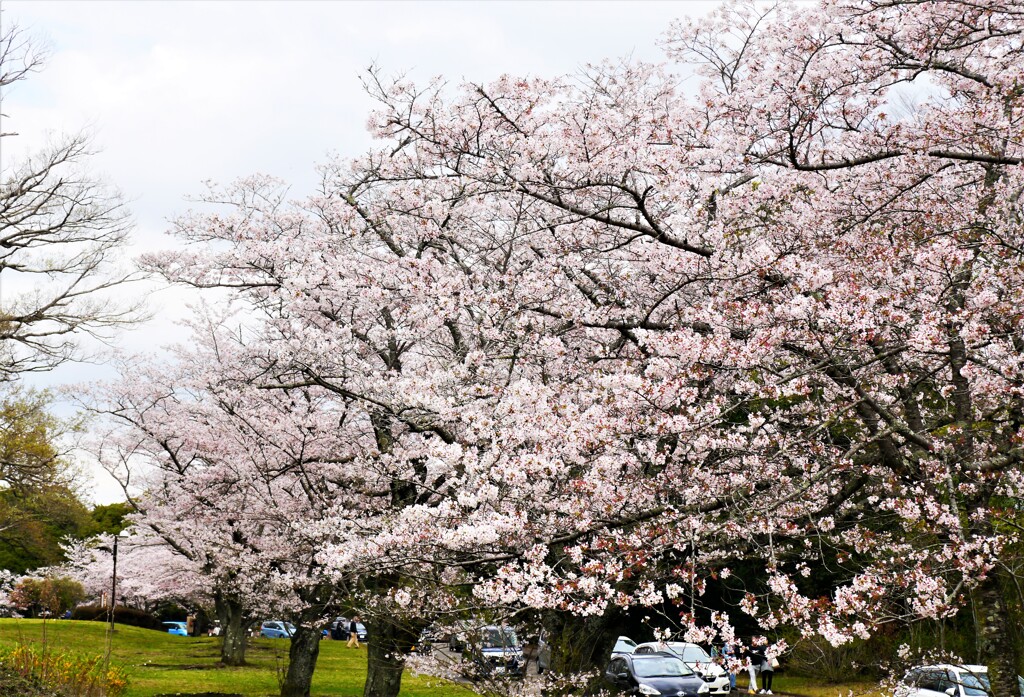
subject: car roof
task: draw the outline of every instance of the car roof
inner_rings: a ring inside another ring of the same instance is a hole
[[[928,670],[933,669],[952,670],[973,673],[987,673],[987,666],[970,664],[936,664],[916,667],[912,670]]]
[[[651,658],[667,658],[680,659],[675,653],[661,651],[663,652],[655,652],[647,654],[628,654],[624,657],[628,657],[634,660],[647,660]]]

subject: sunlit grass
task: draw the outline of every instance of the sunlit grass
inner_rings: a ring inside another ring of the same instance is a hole
[[[189,638],[173,636],[163,632],[119,625],[112,636],[111,661],[124,667],[130,681],[125,697],[151,697],[162,694],[216,692],[256,697],[270,697],[279,694],[277,673],[287,665],[288,642],[284,640],[256,639],[251,641],[247,656],[248,666],[237,668],[218,667],[219,652],[216,638]],[[107,636],[105,623],[64,620],[28,620],[0,619],[0,647],[11,647],[21,643],[41,643],[45,641],[50,648],[95,655],[105,653]],[[343,642],[323,641],[312,689],[313,697],[361,697],[366,673],[366,650],[346,649]],[[465,687],[436,679],[405,673],[400,695],[411,697],[467,697],[472,694]]]

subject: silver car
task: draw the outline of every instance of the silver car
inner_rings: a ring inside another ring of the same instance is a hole
[[[896,692],[896,697],[989,697],[991,689],[986,666],[976,665],[963,665],[940,664],[919,667],[911,670],[906,674]],[[1024,678],[1017,676],[1019,693],[1024,697]]]

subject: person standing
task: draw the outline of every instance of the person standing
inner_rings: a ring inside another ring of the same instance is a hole
[[[354,648],[358,649],[360,646],[358,636],[358,630],[357,626],[360,619],[357,614],[350,622],[349,631],[350,636],[346,645],[349,648]]]
[[[774,668],[777,664],[775,660],[771,655],[769,651],[763,655],[760,669],[762,690],[760,690],[760,694],[773,695],[772,686],[774,672]]]
[[[733,664],[734,652],[731,644],[727,642],[723,645],[720,658],[723,668],[728,672],[730,683],[730,691],[736,690],[737,676]]]
[[[756,649],[752,649],[747,658],[747,665],[749,680],[748,693],[753,694],[757,693],[757,672],[764,661],[764,653]]]

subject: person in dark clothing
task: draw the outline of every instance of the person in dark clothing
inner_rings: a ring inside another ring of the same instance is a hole
[[[760,691],[761,694],[772,695],[772,684],[774,672],[773,661],[766,653],[762,658],[762,662],[760,667],[760,671],[762,688]]]
[[[757,673],[764,661],[764,653],[756,649],[751,649],[748,657],[748,661],[747,665],[749,677],[749,685],[748,690],[749,694],[755,694],[757,691]]]
[[[357,626],[359,621],[359,617],[357,614],[351,621],[349,627],[349,632],[350,634],[349,639],[346,645],[349,648],[359,648],[360,646],[358,636],[358,630]]]

